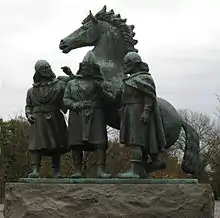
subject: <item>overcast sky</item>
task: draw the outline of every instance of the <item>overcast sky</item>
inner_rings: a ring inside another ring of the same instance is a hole
[[[14,115],[23,113],[27,88],[31,87],[35,61],[39,59],[45,59],[50,62],[54,71],[58,75],[63,75],[60,67],[64,65],[70,66],[73,71],[77,69],[85,54],[90,48],[78,49],[64,55],[59,48],[59,41],[81,25],[81,21],[87,16],[90,9],[95,13],[106,4],[108,9],[114,9],[115,13],[120,13],[123,18],[128,18],[127,23],[135,25],[136,38],[139,42],[136,47],[144,60],[149,64],[151,73],[156,82],[158,95],[169,101],[177,108],[188,108],[194,111],[200,111],[212,115],[216,110],[217,103],[215,94],[220,92],[220,10],[220,0],[214,0],[111,0],[107,1],[99,0],[85,0],[81,1],[71,0],[0,0],[0,103],[0,116],[7,119]]]

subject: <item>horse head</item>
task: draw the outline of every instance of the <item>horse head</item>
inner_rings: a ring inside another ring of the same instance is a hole
[[[100,28],[97,20],[90,11],[90,13],[86,19],[82,22],[82,26],[66,37],[60,41],[60,45],[59,46],[63,53],[69,53],[71,50],[76,49],[82,47],[89,46],[93,46],[96,44],[100,37]]]
[[[135,34],[133,31],[134,25],[126,25],[126,19],[122,19],[119,14],[115,14],[113,10],[107,11],[105,6],[94,16],[91,11],[87,17],[82,21],[82,26],[66,37],[60,41],[59,47],[64,53],[68,53],[72,50],[82,47],[89,46],[94,46],[93,50],[92,50],[97,60],[97,62],[101,67],[105,79],[110,80],[114,77],[117,77],[120,81],[123,77],[122,72],[123,59],[127,52],[132,51],[138,51],[133,47],[137,44],[137,40],[133,39]]]

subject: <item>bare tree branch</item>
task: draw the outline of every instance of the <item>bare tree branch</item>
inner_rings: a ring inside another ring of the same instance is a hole
[[[206,160],[206,166],[212,157],[214,153],[218,150],[220,140],[220,130],[219,126],[216,121],[212,120],[211,117],[203,113],[198,112],[194,112],[190,110],[186,109],[182,110],[178,110],[183,120],[191,125],[197,132],[199,136],[200,144],[200,151],[201,155],[203,155],[204,159],[205,162]],[[182,130],[180,136],[180,137],[173,147],[177,149],[171,152],[178,155],[181,150],[184,151],[185,147],[186,138],[185,134]]]

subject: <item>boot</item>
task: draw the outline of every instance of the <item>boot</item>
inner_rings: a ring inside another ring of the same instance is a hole
[[[152,161],[147,164],[146,167],[146,172],[149,173],[154,172],[160,170],[164,170],[166,168],[166,164],[162,157],[161,158],[159,154],[150,154],[151,159]]]
[[[28,178],[39,178],[39,172],[41,160],[41,156],[40,152],[31,152],[31,159],[32,171],[29,175],[28,173]]]
[[[59,153],[56,153],[52,155],[52,177],[55,179],[62,178],[61,174],[60,173],[60,159],[61,157]]]
[[[118,175],[117,177],[122,178],[140,178],[144,177],[145,173],[145,170],[143,166],[143,155],[142,151],[140,147],[135,146],[131,148],[131,153],[130,168],[128,172],[119,174]]]
[[[83,151],[79,150],[72,150],[72,155],[73,161],[75,168],[75,172],[69,177],[74,178],[81,178],[83,177],[82,170],[82,165],[83,155]]]
[[[36,166],[33,165],[32,169],[33,167],[33,169],[31,173],[29,175],[28,173],[28,178],[39,178],[39,166],[34,165]]]
[[[60,168],[53,168],[52,171],[52,178],[57,179],[63,178],[62,177],[60,173]]]
[[[141,177],[140,176],[137,171],[136,169],[139,167],[140,163],[136,162],[132,162],[132,159],[130,162],[130,167],[129,171],[126,171],[128,172],[117,174],[119,175],[116,177],[121,178],[127,179],[130,178],[136,179]]]
[[[146,178],[148,175],[146,171],[146,166],[148,162],[148,153],[146,149],[144,148],[142,148],[142,166],[144,166],[138,169],[140,169],[139,173],[141,178]]]
[[[112,175],[105,172],[106,156],[106,149],[102,148],[104,149],[98,148],[97,151],[97,177],[100,178],[111,178],[112,176]]]

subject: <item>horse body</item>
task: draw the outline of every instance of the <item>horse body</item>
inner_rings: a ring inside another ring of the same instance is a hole
[[[138,40],[133,39],[135,33],[133,32],[134,26],[130,26],[126,24],[126,19],[122,19],[118,13],[116,16],[113,10],[106,12],[106,6],[104,6],[102,10],[98,12],[94,17],[91,12],[84,20],[81,27],[65,38],[60,43],[60,49],[65,53],[78,48],[88,46],[95,46],[92,50],[96,60],[100,67],[105,80],[109,82],[112,90],[116,92],[122,85],[124,76],[123,71],[123,64],[124,56],[130,51],[137,51],[134,47]],[[185,148],[185,154],[183,163],[185,164],[183,168],[185,172],[194,174],[196,171],[196,167],[197,163],[195,161],[199,155],[199,142],[196,136],[196,131],[192,128],[187,128],[190,126],[183,122],[179,114],[173,106],[167,101],[161,98],[157,98],[157,99],[161,113],[161,117],[163,122],[165,134],[167,141],[166,149],[168,148],[176,142],[179,136],[182,126],[186,133],[186,138],[191,140]],[[112,127],[118,129],[120,128],[120,119],[118,111],[119,107],[118,103],[107,102],[106,106],[107,124]],[[192,154],[188,151],[194,151],[193,155]],[[193,159],[192,156],[195,156]]]

